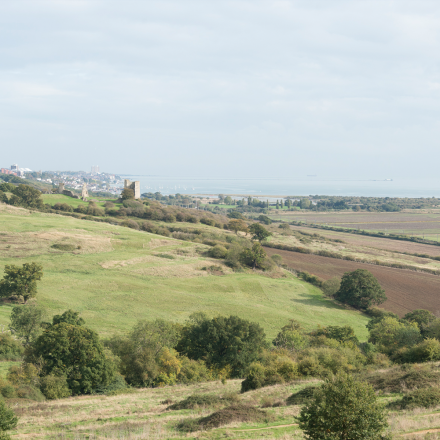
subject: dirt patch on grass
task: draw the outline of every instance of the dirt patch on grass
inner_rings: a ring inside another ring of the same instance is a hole
[[[192,264],[171,264],[145,268],[146,269],[139,269],[134,271],[135,273],[146,276],[151,276],[167,278],[187,278],[203,276],[208,276],[208,273],[202,269],[201,263],[196,263]]]
[[[143,263],[164,263],[164,260],[162,258],[152,255],[148,255],[144,256],[126,260],[118,260],[106,261],[99,264],[105,269],[119,268]]]
[[[154,249],[160,247],[174,245],[177,243],[175,241],[162,239],[152,239],[149,243],[149,247],[150,249]]]
[[[415,309],[425,309],[437,314],[440,310],[440,276],[400,269],[391,268],[364,263],[360,263],[308,254],[304,254],[276,249],[265,248],[268,255],[278,254],[282,256],[285,264],[294,269],[311,273],[322,279],[327,280],[335,276],[340,277],[346,272],[350,272],[359,269],[366,269],[374,275],[385,290],[388,300],[380,306],[401,316]]]
[[[47,253],[70,252],[77,254],[109,252],[113,250],[110,239],[105,236],[84,234],[76,232],[70,233],[53,230],[50,232],[36,232],[22,233],[2,232],[0,235],[0,251],[2,255],[16,258],[33,256],[47,254]]]

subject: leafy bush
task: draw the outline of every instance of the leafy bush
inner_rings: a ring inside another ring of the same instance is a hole
[[[235,394],[228,394],[224,396],[217,395],[213,394],[194,394],[181,401],[171,405],[167,409],[171,410],[194,409],[201,407],[218,406],[235,403],[238,401],[238,396]]]
[[[204,317],[184,328],[182,333],[182,337],[177,346],[176,349],[191,359],[203,359],[209,368],[221,369],[227,367],[231,367],[231,373],[233,377],[240,377],[249,365],[256,360],[263,349],[265,345],[265,332],[259,324],[253,323],[235,316],[229,317],[218,317],[211,319]]]
[[[360,376],[374,387],[375,390],[382,390],[383,392],[394,393],[399,393],[408,390],[421,389],[431,387],[440,387],[440,371],[438,371],[431,365],[413,365],[390,368],[386,371],[377,371],[370,373],[364,373]]]
[[[270,363],[269,365],[265,366],[258,362],[253,363],[249,368],[246,375],[246,379],[241,384],[241,393],[267,386],[283,383],[286,381],[291,381],[299,376],[298,365],[288,358],[284,358],[278,358]]]
[[[63,398],[71,396],[71,391],[68,386],[67,381],[65,376],[58,376],[51,374],[41,378],[40,383],[40,389],[46,398],[50,400]]]
[[[214,379],[211,370],[209,370],[203,360],[194,360],[190,359],[185,356],[180,357],[181,362],[180,371],[177,377],[177,381],[180,383],[189,384],[201,382],[206,382]]]
[[[208,254],[210,257],[218,259],[224,259],[226,256],[228,251],[227,250],[225,247],[218,244],[213,247],[209,249]]]
[[[402,399],[396,402],[395,404],[400,406],[400,408],[405,409],[424,408],[428,408],[432,407],[439,406],[440,402],[440,388],[431,388],[418,389],[408,393],[404,395]]]
[[[386,414],[382,406],[378,402],[373,389],[368,383],[357,381],[350,376],[341,374],[327,381],[313,392],[313,396],[309,404],[302,408],[299,418],[299,426],[304,432],[307,438],[325,440],[337,440],[354,439],[375,440],[380,438],[381,434],[387,426]]]
[[[22,344],[18,340],[13,338],[9,333],[0,333],[0,360],[19,360],[23,357],[24,348]]]
[[[13,429],[17,426],[18,420],[13,411],[13,410],[8,407],[4,401],[0,400],[0,435],[2,440],[6,440],[10,438],[5,431]]]
[[[330,298],[334,298],[339,289],[340,289],[341,281],[338,277],[334,277],[322,283],[322,288],[324,295]]]
[[[12,398],[16,397],[16,391],[13,385],[9,383],[6,383],[2,385],[0,391],[1,391],[1,395],[6,398]]]
[[[287,403],[290,405],[301,405],[308,404],[312,398],[315,391],[318,386],[319,385],[313,385],[304,388],[301,390],[293,394],[289,397],[287,399]]]

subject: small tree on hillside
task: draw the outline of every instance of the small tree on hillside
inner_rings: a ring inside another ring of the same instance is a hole
[[[261,267],[266,258],[266,253],[260,243],[256,241],[253,245],[251,249],[247,249],[243,250],[240,254],[240,260],[243,264],[253,268]]]
[[[250,225],[249,230],[252,235],[252,240],[256,240],[260,242],[264,241],[267,238],[272,235],[265,227],[258,223],[254,223]]]
[[[8,297],[12,295],[22,296],[25,302],[30,298],[35,297],[37,293],[37,282],[43,277],[42,266],[36,263],[25,263],[21,268],[14,265],[6,265],[4,270],[5,274],[4,278],[0,281],[0,297]]]
[[[23,340],[25,345],[27,345],[37,337],[41,331],[41,327],[46,313],[45,309],[35,304],[29,303],[30,304],[20,305],[13,307],[10,318],[11,322],[9,326],[11,332]]]
[[[386,301],[385,291],[381,287],[376,278],[368,271],[364,269],[358,269],[354,271],[345,273],[342,278],[340,287],[335,295],[335,299],[346,304],[348,304],[356,308],[365,310],[374,305],[378,305]]]
[[[238,231],[247,233],[248,231],[248,227],[245,221],[244,221],[240,219],[231,219],[228,224],[228,228],[238,234]]]
[[[192,359],[203,359],[209,367],[220,369],[230,367],[232,377],[242,377],[247,367],[253,362],[257,360],[265,345],[265,334],[263,329],[259,324],[250,322],[236,316],[224,317],[218,317],[211,319],[201,316],[198,320],[184,328],[182,337],[177,346],[177,350]]]
[[[382,405],[378,402],[373,388],[366,382],[357,381],[349,375],[342,374],[328,380],[320,387],[315,390],[312,400],[302,409],[298,419],[300,428],[304,431],[306,438],[312,440],[377,440],[385,438],[382,434],[387,426],[386,414]]]

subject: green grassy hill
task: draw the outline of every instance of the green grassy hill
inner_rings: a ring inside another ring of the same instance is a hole
[[[214,275],[203,268],[222,263],[204,256],[207,246],[173,239],[108,224],[43,213],[31,213],[27,210],[0,204],[0,276],[6,264],[20,264],[34,261],[44,265],[44,277],[39,286],[38,301],[49,309],[51,313],[58,313],[70,308],[80,311],[87,324],[104,336],[127,331],[139,319],[151,320],[158,318],[184,322],[192,312],[203,311],[211,315],[236,315],[259,323],[264,327],[269,338],[273,338],[281,327],[291,318],[298,319],[308,330],[320,325],[351,325],[361,340],[365,340],[367,317],[355,311],[346,310],[325,299],[319,289],[300,281],[288,272],[276,279],[261,273],[235,273],[222,265],[223,275]],[[0,324],[8,324],[11,305],[0,305]],[[64,248],[72,248],[68,252],[57,249],[53,245]]]

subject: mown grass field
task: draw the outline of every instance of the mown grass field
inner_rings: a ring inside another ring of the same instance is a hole
[[[43,265],[44,277],[39,286],[38,301],[53,314],[62,312],[69,308],[80,311],[87,324],[104,336],[128,331],[137,320],[161,318],[183,323],[192,312],[203,311],[211,315],[235,315],[261,323],[269,338],[273,338],[281,327],[291,318],[298,319],[308,330],[320,325],[351,325],[361,340],[365,340],[367,318],[358,312],[344,309],[324,298],[320,290],[299,280],[288,272],[278,274],[279,278],[272,278],[266,274],[253,272],[235,273],[223,266],[224,276],[212,275],[202,268],[220,263],[205,257],[206,246],[167,238],[104,223],[81,220],[54,214],[32,213],[23,209],[0,204],[0,272],[6,264],[20,264],[34,261]],[[3,304],[0,308],[0,324],[7,326],[11,305]],[[76,248],[68,253],[53,249],[52,244],[72,244]]]

